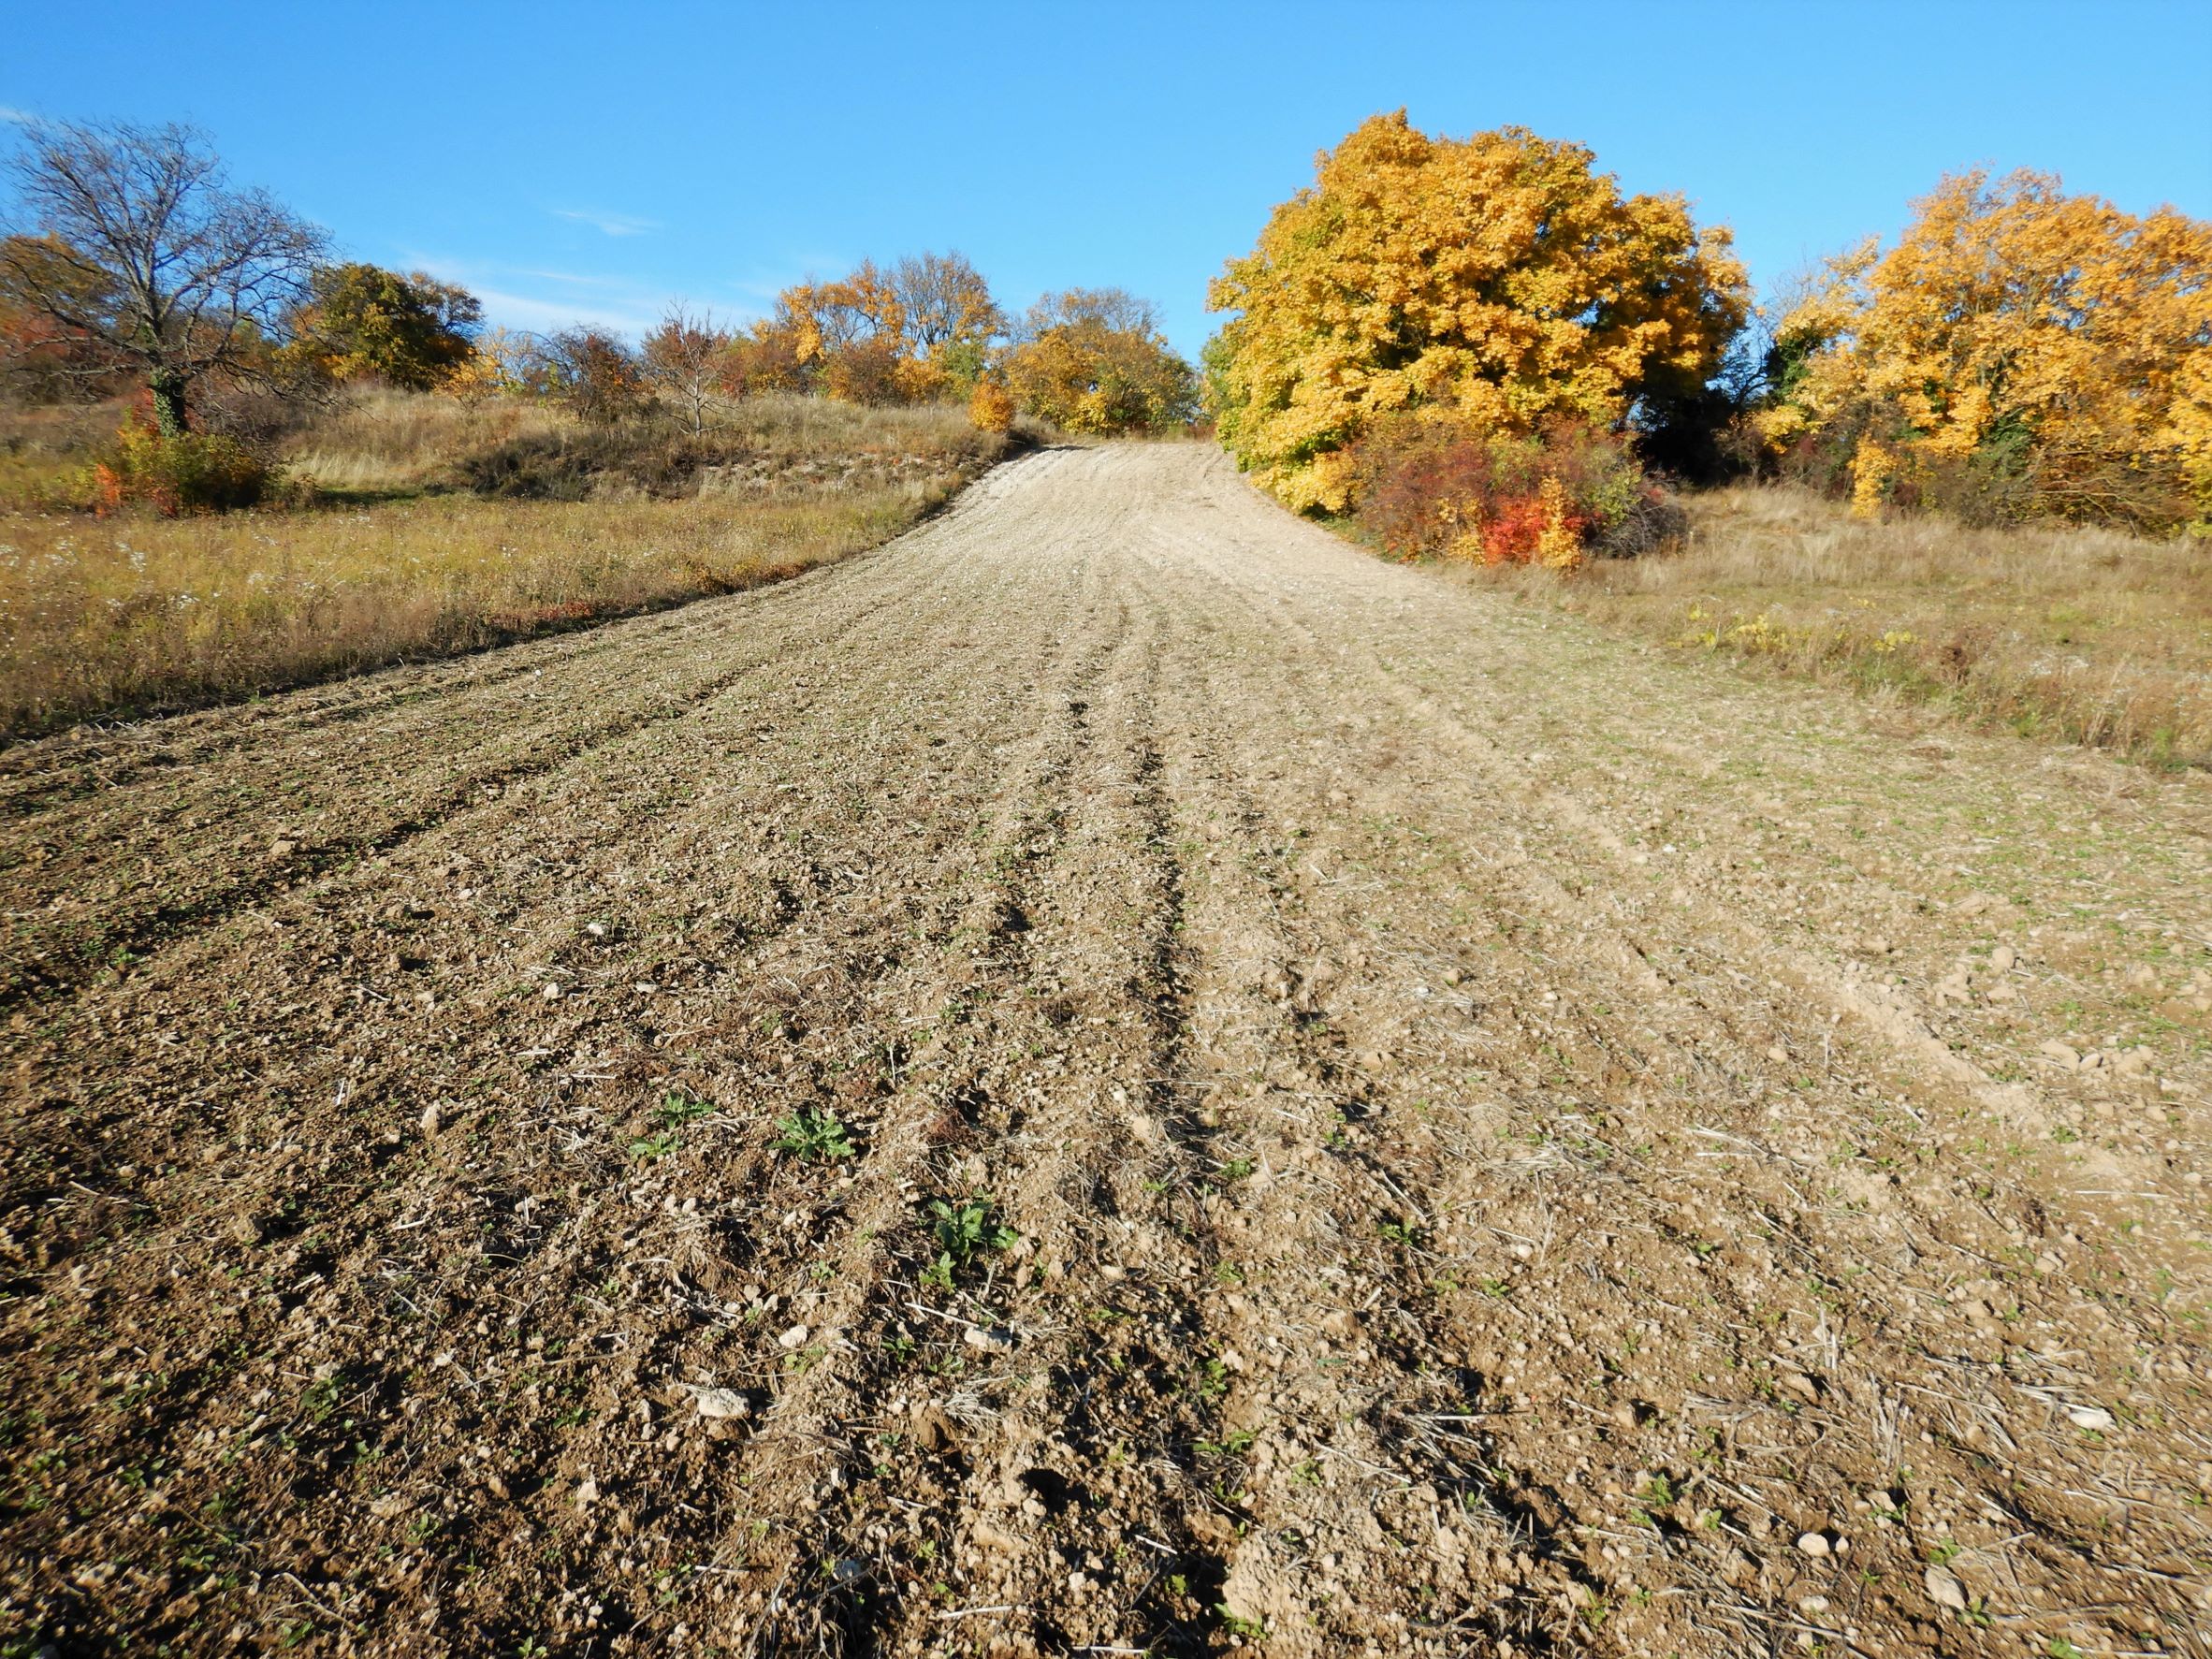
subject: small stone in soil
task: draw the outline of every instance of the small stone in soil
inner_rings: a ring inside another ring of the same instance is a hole
[[[742,1419],[749,1416],[750,1403],[747,1396],[734,1390],[714,1387],[693,1386],[692,1390],[699,1417],[707,1419]]]
[[[1961,1581],[1944,1566],[1929,1565],[1924,1576],[1924,1584],[1930,1598],[1939,1606],[1953,1611],[1964,1611],[1970,1603]]]

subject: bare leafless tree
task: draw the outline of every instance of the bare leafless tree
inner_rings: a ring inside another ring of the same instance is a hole
[[[7,167],[14,187],[7,238],[0,242],[0,278],[11,298],[143,372],[164,432],[183,430],[190,387],[211,371],[255,372],[258,354],[279,337],[327,245],[323,233],[258,190],[233,190],[205,135],[191,127],[38,124],[27,127]]]
[[[708,407],[714,402],[726,373],[731,333],[718,324],[710,312],[693,313],[680,302],[670,304],[658,326],[643,340],[641,358],[645,377],[660,394],[684,414],[695,433],[704,432]]]

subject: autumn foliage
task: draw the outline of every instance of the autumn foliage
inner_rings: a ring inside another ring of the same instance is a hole
[[[1016,412],[1012,397],[1002,378],[995,372],[987,371],[978,376],[969,399],[969,415],[971,423],[978,430],[992,433],[1005,433],[1011,429]]]
[[[1209,391],[1220,432],[1241,464],[1292,507],[1344,513],[1355,503],[1360,473],[1352,450],[1379,422],[1407,415],[1481,440],[1537,435],[1551,421],[1618,430],[1639,400],[1695,392],[1710,377],[1747,311],[1746,283],[1724,229],[1698,229],[1680,196],[1623,196],[1586,149],[1507,127],[1455,142],[1415,132],[1403,112],[1371,118],[1319,161],[1316,184],[1276,208],[1252,254],[1232,261],[1210,289],[1213,309],[1234,313],[1208,354]]]
[[[546,387],[586,421],[605,426],[644,411],[651,392],[638,354],[621,338],[602,328],[576,327],[558,332],[543,341],[539,353]]]
[[[728,363],[732,390],[814,390],[851,402],[870,405],[915,403],[968,393],[1004,319],[982,275],[961,255],[923,254],[882,268],[868,259],[839,280],[794,284],[779,294],[773,313],[733,347]]]
[[[1899,241],[1885,254],[1871,240],[1835,260],[1777,327],[1778,399],[1758,419],[1763,435],[1801,474],[1850,497],[1862,515],[1894,504],[1947,506],[1974,520],[2000,521],[2044,514],[2163,528],[2189,519],[2212,523],[2212,225],[2164,208],[2136,218],[2094,196],[2066,195],[2057,177],[2022,171],[1994,182],[1978,170],[1948,178],[1918,204]]]
[[[363,262],[319,267],[309,277],[307,299],[288,318],[293,340],[278,356],[298,371],[328,382],[371,380],[402,390],[434,390],[469,367],[473,354],[473,336],[483,316],[479,301],[468,290],[419,271],[405,275]]]
[[[1642,471],[1621,439],[1559,422],[1529,437],[1496,431],[1484,435],[1411,415],[1396,415],[1377,422],[1349,453],[1359,527],[1379,546],[1396,557],[1443,556],[1486,564],[1536,563],[1562,570],[1579,567],[1591,550],[1618,556],[1653,551],[1678,533],[1679,514]]]
[[[153,415],[150,398],[143,398],[133,407],[113,442],[93,465],[95,508],[103,515],[129,503],[144,504],[165,517],[223,511],[252,505],[261,500],[271,480],[271,469],[231,438],[198,430],[163,432]]]
[[[1021,407],[1067,430],[1099,436],[1180,429],[1198,413],[1198,385],[1193,369],[1169,347],[1151,305],[1118,289],[1072,289],[1045,296],[1026,313],[1005,366],[1011,392]]]

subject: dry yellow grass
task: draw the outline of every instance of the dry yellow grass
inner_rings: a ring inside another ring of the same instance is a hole
[[[0,512],[0,735],[23,735],[92,715],[125,715],[232,698],[759,584],[874,545],[905,529],[1005,449],[1006,438],[976,433],[959,409],[866,410],[804,398],[758,398],[722,410],[705,450],[657,429],[591,429],[546,404],[500,399],[470,407],[446,398],[371,391],[344,399],[295,436],[284,450],[290,499],[322,505],[170,520],[137,514],[104,520],[72,510]],[[10,413],[0,457],[30,482],[17,501],[71,500],[65,488],[116,422],[115,407]],[[504,446],[527,448],[536,477],[588,500],[488,499],[459,492],[472,462]]]
[[[111,441],[126,403],[98,403],[22,408],[0,405],[0,510],[53,503],[89,503],[94,498],[89,477],[90,460],[100,446]]]
[[[458,487],[459,459],[518,437],[574,430],[575,420],[556,406],[543,400],[500,398],[471,405],[447,398],[371,389],[346,399],[285,445],[281,457],[285,471],[302,487],[334,494],[376,495]]]
[[[0,516],[0,732],[21,735],[93,713],[177,706],[244,695],[415,657],[466,649],[554,627],[756,585],[877,544],[911,524],[939,493],[932,486],[908,485],[776,500],[722,494],[695,500],[551,503],[442,496],[346,511],[179,519],[93,519],[78,516]]]
[[[1835,504],[1791,488],[1739,487],[1688,499],[1693,534],[1681,553],[1628,561],[1601,561],[1568,578],[1522,568],[1486,574],[1590,618],[1656,637],[1680,649],[1731,655],[1893,697],[1943,706],[1972,720],[2118,750],[2158,765],[2212,764],[2212,550],[2200,541],[2150,542],[2112,531],[2066,527],[1974,530],[1932,517],[1857,522]]]
[[[638,431],[586,427],[560,406],[541,400],[496,398],[470,405],[446,397],[367,389],[349,394],[282,447],[280,458],[295,488],[327,495],[372,496],[464,488],[463,462],[517,440],[561,441],[594,449],[636,446],[641,441]],[[715,404],[702,449],[776,471],[806,462],[916,455],[933,459],[972,453],[977,438],[963,408],[939,405],[874,409],[796,394],[766,394]],[[674,429],[662,427],[646,443],[683,443]]]

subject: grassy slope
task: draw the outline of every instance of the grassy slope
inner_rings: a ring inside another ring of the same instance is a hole
[[[1581,616],[1687,650],[1727,654],[1905,702],[1939,706],[1981,724],[2115,749],[2158,765],[2212,764],[2212,555],[2195,542],[2151,543],[2110,531],[2063,527],[1975,531],[1929,517],[1872,524],[1850,519],[1839,506],[1790,488],[1742,487],[1687,499],[1694,530],[1687,549],[1670,557],[1598,563],[1569,578],[1524,568],[1481,573]]]
[[[102,520],[69,512],[0,514],[0,734],[26,735],[93,715],[145,712],[247,695],[415,657],[460,651],[560,626],[756,585],[876,545],[899,532],[1003,454],[1007,441],[975,432],[957,410],[866,410],[800,399],[760,399],[731,409],[713,436],[714,467],[679,480],[677,499],[648,494],[619,469],[562,474],[562,454],[619,462],[626,441],[575,429],[546,408],[498,401],[470,410],[447,400],[386,395],[357,399],[292,441],[287,463],[305,508],[173,520],[134,516]],[[458,490],[467,459],[517,443],[531,447],[540,473],[588,492],[587,500],[485,499]],[[19,447],[19,471],[58,477],[66,446]]]

